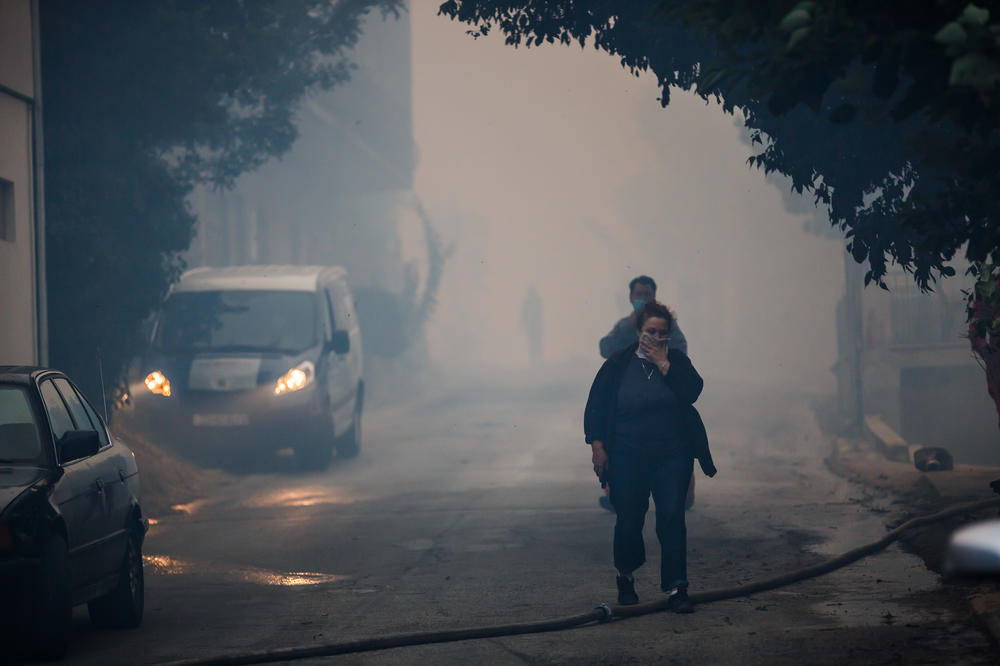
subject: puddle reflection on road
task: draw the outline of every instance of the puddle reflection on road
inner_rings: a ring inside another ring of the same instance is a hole
[[[196,513],[208,503],[208,499],[199,499],[188,503],[172,505],[171,508],[172,511],[189,515],[193,515]]]
[[[348,576],[313,572],[283,572],[254,567],[236,567],[213,563],[196,563],[190,560],[186,560],[163,555],[143,555],[144,565],[153,573],[163,575],[208,575],[217,579],[244,582],[260,585],[288,587],[337,583],[348,579]]]
[[[254,508],[273,507],[308,507],[325,504],[350,504],[367,498],[342,487],[323,485],[314,485],[296,488],[273,490],[259,493],[246,500],[242,505]]]

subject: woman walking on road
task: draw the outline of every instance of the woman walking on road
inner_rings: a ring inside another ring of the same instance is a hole
[[[646,304],[635,320],[640,341],[611,356],[600,369],[591,388],[584,419],[586,442],[591,445],[594,470],[601,482],[608,481],[617,518],[614,533],[614,564],[617,570],[618,604],[638,604],[632,573],[646,561],[642,530],[651,494],[656,505],[656,533],[661,546],[661,589],[670,596],[667,606],[676,612],[688,613],[694,610],[687,594],[685,499],[695,457],[707,477],[715,474],[704,426],[693,404],[701,393],[703,381],[684,352],[669,348],[669,337],[674,328],[674,317],[666,306],[654,301]]]

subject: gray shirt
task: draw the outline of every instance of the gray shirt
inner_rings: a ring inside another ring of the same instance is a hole
[[[606,359],[615,353],[638,342],[638,334],[630,317],[624,317],[616,323],[610,333],[600,340],[599,347],[601,356]],[[687,342],[685,336],[675,322],[674,329],[669,338],[668,348],[676,349],[688,356]]]

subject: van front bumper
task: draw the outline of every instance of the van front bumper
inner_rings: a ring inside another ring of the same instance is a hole
[[[154,440],[166,437],[172,447],[188,452],[261,452],[300,447],[305,443],[312,443],[317,438],[332,438],[332,426],[316,386],[312,385],[296,392],[276,396],[271,385],[248,391],[217,392],[213,391],[187,391],[168,397],[149,394],[136,401],[136,413],[145,429],[149,429]]]

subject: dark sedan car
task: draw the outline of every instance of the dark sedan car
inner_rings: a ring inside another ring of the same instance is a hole
[[[139,477],[133,451],[111,436],[102,419],[64,374],[41,368],[0,366],[0,591],[0,618],[6,627],[15,627],[30,655],[56,657],[64,652],[70,635],[72,606],[87,602],[91,621],[100,626],[133,627],[140,625],[143,613],[144,593],[141,548],[148,521],[143,517],[138,499]]]

